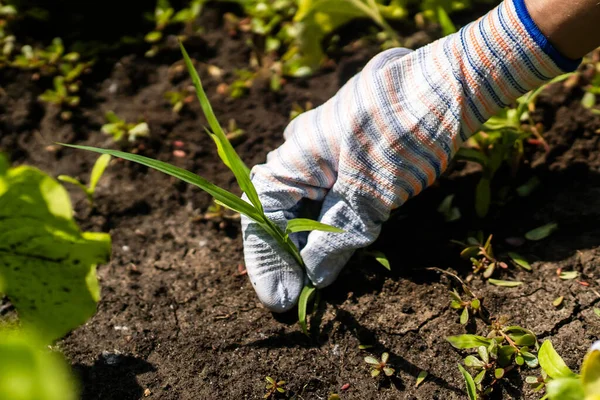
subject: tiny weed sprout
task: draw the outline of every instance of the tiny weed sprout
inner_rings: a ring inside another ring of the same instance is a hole
[[[467,356],[464,360],[464,364],[475,371],[474,377],[460,366],[461,372],[465,378],[470,398],[477,398],[476,394],[488,395],[493,391],[495,384],[513,369],[522,367],[535,368],[539,365],[538,358],[531,352],[538,348],[538,343],[535,334],[529,330],[518,326],[505,326],[505,319],[501,319],[493,322],[486,337],[469,334],[446,337],[452,346],[458,349],[471,349],[476,352]],[[471,386],[475,387],[475,397],[471,395]]]
[[[382,355],[380,360],[372,356],[365,356],[364,361],[372,368],[370,373],[372,377],[376,377],[380,376],[381,372],[383,372],[385,376],[389,377],[394,376],[395,370],[388,365],[389,353],[385,352]]]
[[[69,183],[75,185],[81,189],[86,195],[89,203],[92,208],[94,204],[94,200],[95,190],[97,185],[99,181],[106,169],[111,159],[111,156],[106,154],[102,154],[96,161],[94,165],[90,176],[89,185],[90,186],[86,186],[78,180],[72,177],[65,175],[61,175],[57,178],[59,181]]]
[[[217,224],[220,229],[224,229],[228,227],[232,222],[236,222],[240,220],[240,214],[233,211],[213,200],[213,202],[208,208],[206,213],[201,218],[207,221],[211,221],[216,224]]]
[[[462,258],[469,260],[472,264],[473,268],[473,272],[467,278],[467,282],[471,281],[475,275],[481,274],[485,279],[489,279],[497,268],[507,269],[508,267],[506,263],[495,258],[492,246],[492,240],[493,236],[489,235],[485,241],[483,241],[484,236],[480,231],[476,236],[467,238],[466,242],[454,241],[453,242],[463,247],[463,248],[460,254]]]
[[[581,369],[581,374],[574,373],[566,364],[560,356],[555,350],[551,342],[547,339],[541,346],[538,353],[539,363],[542,370],[540,377],[530,376],[526,377],[526,382],[531,385],[534,391],[540,391],[546,387],[546,395],[543,399],[556,400],[563,400],[567,399],[580,400],[595,400],[600,398],[600,342],[595,342],[585,357]]]
[[[123,140],[126,135],[129,142],[134,142],[139,137],[148,137],[150,133],[149,125],[145,122],[133,123],[128,123],[117,116],[112,110],[106,113],[105,117],[108,123],[101,126],[101,131],[106,134],[112,136],[114,141],[117,142]]]
[[[273,397],[278,393],[282,393],[282,394],[286,392],[286,390],[284,386],[286,382],[284,381],[277,381],[271,377],[267,376],[265,379],[266,383],[267,381],[266,388],[267,391],[263,397],[263,398],[268,399]]]
[[[182,44],[181,49],[185,63],[192,78],[200,104],[211,129],[206,131],[213,140],[216,146],[218,154],[222,161],[233,173],[239,186],[249,199],[248,203],[234,194],[223,189],[213,184],[201,177],[188,171],[154,159],[120,151],[90,147],[64,144],[64,146],[86,150],[109,155],[131,161],[147,166],[201,188],[208,193],[221,205],[246,216],[257,224],[269,235],[304,268],[304,264],[299,250],[290,239],[290,235],[297,232],[316,230],[332,232],[343,232],[341,229],[304,218],[299,218],[289,221],[285,229],[281,229],[266,216],[256,190],[250,179],[250,170],[243,162],[227,138],[213,111],[202,85],[199,76]],[[308,304],[317,289],[308,283],[301,292],[298,309],[299,322],[303,332],[308,335],[306,316]]]
[[[367,256],[372,257],[381,265],[386,269],[391,272],[391,265],[387,257],[382,251],[374,250],[365,250],[360,254]]]
[[[452,298],[451,305],[452,309],[460,310],[460,324],[465,325],[468,323],[470,315],[474,315],[479,314],[482,312],[481,300],[477,298],[469,291],[472,298],[471,299],[463,300],[455,288],[454,290],[450,292]]]
[[[177,114],[181,112],[185,105],[190,104],[193,100],[193,94],[186,89],[175,91],[167,91],[164,96],[168,100],[172,107],[172,111]]]
[[[235,143],[239,141],[244,138],[245,134],[245,130],[239,128],[235,119],[230,119],[228,123],[227,127],[225,131],[226,138],[231,142]]]
[[[80,97],[72,94],[74,86],[65,84],[65,78],[62,76],[56,76],[53,80],[53,89],[48,89],[38,97],[40,101],[52,104],[61,108],[74,107],[78,106],[80,101]],[[61,113],[61,118],[68,121],[71,117],[71,111],[66,110]],[[78,87],[73,91],[77,93]]]

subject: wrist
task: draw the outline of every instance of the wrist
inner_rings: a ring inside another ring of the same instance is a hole
[[[524,3],[533,21],[548,40],[562,55],[573,60],[580,58],[600,45],[600,3],[596,0],[515,0]]]

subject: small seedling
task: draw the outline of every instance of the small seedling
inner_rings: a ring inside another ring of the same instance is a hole
[[[506,319],[500,318],[491,324],[486,337],[469,334],[446,337],[452,346],[458,349],[476,349],[476,354],[468,355],[464,360],[465,366],[475,369],[476,377],[471,376],[468,372],[461,370],[469,388],[471,379],[480,394],[487,395],[493,390],[495,384],[511,370],[524,366],[535,369],[538,365],[538,358],[532,353],[538,346],[535,334],[529,330],[518,326],[506,326]]]
[[[68,87],[65,83],[65,78],[62,76],[56,76],[53,80],[54,89],[47,89],[44,93],[39,96],[39,100],[52,104],[62,108],[67,107],[75,107],[79,105],[80,101],[79,96],[73,95],[70,93],[72,88],[70,84]],[[64,121],[70,119],[72,114],[69,110],[65,110],[61,113],[61,117]],[[77,93],[78,87],[73,91]]]
[[[235,142],[240,140],[240,139],[244,137],[245,133],[245,130],[241,129],[237,124],[236,120],[234,119],[230,119],[228,123],[227,127],[225,131],[226,138],[231,142]]]
[[[93,207],[94,201],[94,197],[96,188],[99,181],[106,169],[111,159],[111,155],[104,154],[99,157],[96,161],[91,172],[90,177],[89,186],[86,186],[78,180],[70,176],[64,175],[58,176],[58,180],[75,185],[81,189],[86,195],[89,203],[91,207]]]
[[[213,203],[209,207],[206,213],[201,217],[205,220],[210,221],[217,223],[220,229],[224,229],[232,223],[232,222],[240,220],[240,214],[234,212],[226,207],[223,206],[217,202],[213,201]]]
[[[175,113],[179,113],[183,109],[185,105],[190,104],[193,100],[193,95],[186,89],[175,91],[169,91],[165,93],[165,98],[168,100],[172,107],[172,111]]]
[[[278,393],[282,393],[282,394],[286,392],[286,390],[284,386],[286,382],[284,381],[278,381],[268,376],[264,378],[267,383],[266,386],[267,391],[263,398],[268,399],[274,396]]]
[[[256,78],[256,74],[250,70],[244,69],[236,69],[234,72],[236,76],[236,80],[231,83],[228,88],[228,92],[230,97],[236,99],[245,96],[253,85],[254,79]]]
[[[382,355],[380,360],[372,356],[368,356],[363,359],[371,368],[371,373],[370,371],[372,377],[377,377],[383,372],[385,376],[390,377],[394,375],[395,371],[394,369],[388,366],[389,353],[385,352]]]
[[[290,235],[297,232],[316,230],[338,233],[343,232],[341,229],[315,221],[303,218],[299,218],[288,221],[287,225],[283,231],[265,215],[263,207],[256,190],[250,179],[250,170],[243,162],[227,138],[213,111],[202,85],[197,72],[183,45],[181,49],[185,63],[192,78],[200,104],[211,129],[208,133],[215,143],[218,154],[222,161],[233,173],[241,189],[248,198],[249,202],[243,200],[231,193],[188,171],[163,162],[139,155],[113,150],[74,145],[64,145],[66,146],[110,155],[141,164],[175,177],[201,188],[212,196],[215,200],[225,207],[244,215],[256,223],[286,251],[291,255],[301,268],[305,267],[299,250],[291,240]],[[317,289],[309,284],[303,288],[299,298],[298,311],[299,323],[304,333],[308,335],[306,316],[309,301]]]
[[[423,370],[419,373],[416,380],[415,387],[417,387],[424,382],[428,375],[428,372]]]
[[[454,195],[447,195],[438,207],[437,211],[443,215],[446,222],[452,222],[457,220],[461,218],[461,214],[459,208],[452,205],[454,199]]]
[[[461,310],[460,323],[465,326],[468,323],[470,315],[474,315],[482,313],[481,300],[475,297],[469,289],[469,292],[472,298],[467,300],[463,300],[455,288],[454,290],[450,292],[452,298],[451,305],[452,309]]]
[[[389,271],[391,271],[391,265],[389,260],[385,254],[381,251],[375,250],[364,250],[361,254],[367,256],[372,257],[381,265]]]
[[[115,142],[121,141],[127,134],[127,137],[130,142],[134,142],[139,137],[148,137],[150,133],[149,127],[146,122],[132,123],[128,123],[116,115],[113,111],[106,112],[105,118],[109,122],[101,127],[101,131],[104,133],[112,136]]]
[[[480,274],[486,279],[490,278],[498,266],[499,267],[504,269],[508,268],[506,263],[495,258],[492,246],[492,240],[493,236],[489,235],[487,239],[483,243],[483,234],[479,231],[476,238],[472,236],[466,239],[466,243],[455,241],[452,242],[459,244],[464,248],[461,252],[461,257],[471,261],[473,268],[473,273],[467,278],[467,282],[473,279],[474,275]]]

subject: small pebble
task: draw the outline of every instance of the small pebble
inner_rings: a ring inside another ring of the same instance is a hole
[[[122,249],[125,253],[126,252],[130,251],[130,247],[126,245],[124,245],[123,247],[122,245]]]
[[[186,156],[186,153],[184,151],[180,150],[174,150],[173,153],[174,156],[177,157],[182,158]]]
[[[207,246],[208,242],[207,240],[203,239],[198,242],[199,247],[203,247]]]
[[[350,385],[351,384],[348,383],[344,384],[341,388],[341,390],[345,391],[345,390],[349,389]]]
[[[152,393],[150,389],[146,388],[144,391],[143,395],[145,396],[143,397],[147,397],[151,395]]]
[[[180,148],[184,146],[184,142],[180,140],[175,140],[173,143],[174,146]]]

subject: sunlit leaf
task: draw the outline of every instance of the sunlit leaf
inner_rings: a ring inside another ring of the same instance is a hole
[[[538,357],[540,366],[546,373],[550,377],[554,379],[575,377],[576,376],[568,367],[560,356],[554,349],[550,340],[547,340],[542,343],[538,352]]]
[[[577,271],[562,271],[559,276],[561,278],[559,279],[568,280],[572,280],[578,278],[579,274],[579,272]]]
[[[286,233],[292,233],[306,231],[321,231],[339,233],[343,233],[344,231],[336,227],[312,220],[303,218],[296,218],[288,221],[286,228]]]
[[[428,372],[423,370],[424,371],[420,371],[417,377],[415,387],[417,387],[425,380],[428,375]]]
[[[600,342],[596,342],[586,356],[582,365],[581,374],[586,399],[596,400],[596,399],[600,398]]]
[[[509,252],[508,254],[514,262],[517,265],[529,271],[533,270],[532,269],[531,265],[529,263],[524,257],[519,254],[515,252]]]
[[[557,298],[552,302],[553,306],[558,307],[563,303],[564,297],[565,296],[560,296]]]
[[[315,294],[317,289],[313,285],[307,284],[302,290],[299,298],[298,305],[298,311],[299,323],[303,333],[308,334],[307,321],[307,311],[309,303]]]
[[[581,380],[576,378],[559,378],[548,382],[546,388],[546,392],[550,400],[581,400],[585,397],[583,384]]]
[[[460,318],[460,324],[465,325],[468,323],[469,315],[468,309],[469,308],[465,307],[462,312]]]
[[[450,336],[445,339],[454,347],[458,349],[463,349],[476,348],[480,346],[489,346],[492,340],[481,336],[469,334],[462,334],[464,335]]]
[[[499,279],[488,279],[488,282],[494,285],[504,287],[515,287],[519,286],[523,284],[523,282],[519,281],[497,280]]]
[[[99,180],[103,174],[109,163],[111,159],[111,156],[107,154],[102,154],[96,161],[92,170],[90,178],[89,189],[94,192]]]

